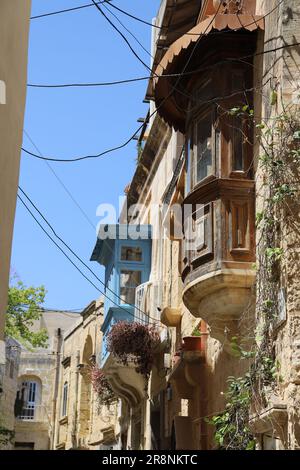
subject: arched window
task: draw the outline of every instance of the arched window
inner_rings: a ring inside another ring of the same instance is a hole
[[[37,406],[39,405],[40,401],[41,388],[40,383],[36,380],[29,378],[23,378],[20,385],[20,390],[18,393],[19,400],[21,401],[22,406],[20,406],[20,410],[18,418],[22,420],[33,420],[36,418]]]
[[[63,391],[62,408],[62,417],[63,417],[67,416],[67,412],[68,396],[68,382],[65,382],[63,387]]]

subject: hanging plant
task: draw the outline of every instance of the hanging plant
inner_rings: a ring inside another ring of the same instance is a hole
[[[100,404],[108,406],[115,402],[117,398],[106,377],[103,371],[95,364],[90,370],[90,376],[93,389],[97,395],[99,400]]]
[[[149,377],[153,364],[155,350],[158,345],[160,340],[158,332],[155,326],[143,325],[137,322],[121,321],[115,324],[114,324],[108,336],[107,343],[107,348],[122,364],[127,365],[132,361],[136,366],[136,371],[144,375],[146,379]]]

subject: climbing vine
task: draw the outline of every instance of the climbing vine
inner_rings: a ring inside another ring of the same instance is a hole
[[[117,401],[117,398],[104,372],[95,364],[90,369],[90,377],[93,389],[97,396],[98,401],[99,405],[104,405],[108,407]]]
[[[257,405],[260,409],[267,407],[270,390],[275,391],[280,377],[279,373],[280,365],[276,360],[275,353],[275,342],[277,323],[279,316],[279,295],[281,287],[284,249],[282,242],[283,222],[289,214],[289,206],[292,202],[296,194],[295,176],[297,173],[300,161],[300,111],[295,107],[286,109],[278,116],[271,119],[271,125],[262,122],[257,124],[254,117],[254,112],[246,104],[243,108],[231,108],[230,114],[238,117],[252,119],[258,134],[260,144],[263,151],[259,159],[262,170],[263,178],[262,184],[264,197],[263,208],[256,216],[256,225],[259,235],[257,243],[257,259],[256,306],[256,328],[254,342],[250,351],[245,351],[236,338],[232,338],[232,348],[235,355],[251,361],[249,370],[244,377],[236,378],[232,377],[228,378],[228,389],[225,394],[227,403],[224,411],[207,421],[215,426],[215,440],[220,449],[243,450],[250,450],[255,449],[255,440],[249,425],[249,418],[252,411],[256,410]],[[277,93],[272,91],[271,102],[272,107],[277,103]]]

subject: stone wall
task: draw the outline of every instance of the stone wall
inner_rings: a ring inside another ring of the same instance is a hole
[[[17,341],[11,338],[7,338],[5,342],[6,350],[6,361],[4,373],[1,379],[0,404],[0,426],[10,431],[14,432],[15,415],[14,411],[15,399],[17,391],[17,382],[21,351],[21,346]],[[0,442],[0,449],[10,450],[13,445],[13,439],[9,442]]]
[[[53,450],[62,449],[76,449],[97,450],[103,445],[116,445],[118,432],[117,417],[117,409],[115,405],[108,407],[99,405],[99,401],[97,395],[93,390],[90,378],[90,368],[95,362],[100,361],[102,340],[101,326],[103,321],[103,301],[97,301],[87,307],[76,324],[64,334],[59,377],[59,389],[56,409],[55,434],[53,445]],[[68,395],[65,415],[63,413],[63,394],[64,384],[68,384]]]
[[[54,436],[55,407],[57,398],[58,376],[58,369],[61,358],[62,333],[78,320],[78,314],[73,314],[65,312],[44,312],[39,321],[37,321],[33,328],[36,331],[42,328],[46,328],[48,335],[48,348],[45,349],[41,348],[33,351],[29,351],[23,348],[21,353],[19,370],[16,385],[16,389],[21,391],[22,387],[22,382],[31,380],[37,383],[37,398],[36,402],[35,415],[33,420],[15,419],[15,448],[18,449],[31,445],[34,450],[49,450]],[[16,398],[16,392],[14,398]]]
[[[2,0],[0,7],[0,127],[1,131],[0,170],[0,258],[1,262],[0,267],[0,365],[4,360],[4,329],[10,266],[11,247],[19,172],[20,152],[22,141],[23,122],[26,92],[27,63],[29,22],[31,4],[31,0],[17,0],[13,2],[9,0]]]
[[[299,384],[299,346],[300,342],[299,329],[300,323],[299,270],[300,266],[299,251],[299,205],[297,193],[300,179],[298,164],[285,168],[287,180],[291,181],[296,191],[296,196],[284,202],[278,222],[280,226],[280,232],[277,238],[277,245],[284,250],[280,265],[280,285],[284,293],[284,299],[281,308],[281,320],[274,332],[275,359],[278,366],[278,378],[276,387],[269,398],[269,408],[280,406],[284,409],[279,427],[272,423],[261,429],[273,432],[276,439],[281,439],[283,447],[290,449],[299,449],[300,445],[299,412],[300,395]],[[263,72],[256,73],[257,83],[261,81],[264,85],[262,89],[263,98],[256,98],[262,102],[261,113],[261,118],[271,124],[274,119],[284,111],[293,115],[299,115],[300,71],[300,46],[286,47],[286,46],[300,41],[300,2],[296,1],[283,1],[277,9],[278,2],[258,2],[258,13],[265,13],[275,7],[275,12],[266,18],[266,26],[264,40],[264,45],[260,44],[262,50],[269,50],[275,48],[283,48],[263,56]],[[264,169],[257,159],[257,213],[263,210],[268,190]],[[271,106],[270,101],[271,94],[274,90],[278,93],[277,103]],[[261,232],[257,230],[257,242],[259,243]],[[261,64],[262,58],[256,60],[255,65]],[[257,156],[262,153],[264,149],[257,149]]]

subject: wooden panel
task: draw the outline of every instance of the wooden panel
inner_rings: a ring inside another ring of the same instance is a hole
[[[201,204],[197,205],[193,212],[186,218],[185,225],[184,256],[183,262],[184,264],[184,270],[188,268],[193,269],[206,261],[209,256],[210,260],[213,256],[213,203],[209,203],[204,205]]]
[[[230,206],[230,212],[229,216],[231,220],[230,221],[230,232],[231,246],[230,248],[231,252],[238,250],[245,250],[249,251],[250,249],[249,216],[248,201],[231,201]]]

